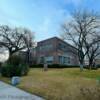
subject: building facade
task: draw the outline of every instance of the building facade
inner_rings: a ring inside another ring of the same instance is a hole
[[[37,64],[42,64],[46,63],[49,64],[57,64],[72,65],[77,65],[79,64],[77,52],[76,48],[66,42],[65,42],[62,40],[56,37],[52,37],[54,38],[47,39],[39,42],[37,44],[36,50]]]

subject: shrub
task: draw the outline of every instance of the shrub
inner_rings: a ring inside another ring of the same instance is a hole
[[[1,68],[1,75],[7,77],[11,77],[14,71],[12,73],[12,67],[13,69],[12,65],[8,64],[3,64]]]
[[[27,75],[29,70],[29,69],[28,65],[23,63],[19,56],[15,55],[11,57],[10,58],[7,62],[8,63],[3,64],[1,68],[1,75],[7,77],[20,76]]]
[[[22,77],[24,75],[27,75],[29,71],[29,66],[26,64],[20,64],[19,66]]]
[[[15,65],[19,65],[19,64],[23,63],[23,60],[21,59],[22,58],[17,55],[12,55],[7,62],[7,63]]]
[[[20,76],[27,75],[29,70],[29,67],[27,65],[23,64],[21,64],[17,66],[15,66],[11,64],[4,64],[1,68],[1,75],[7,77]]]

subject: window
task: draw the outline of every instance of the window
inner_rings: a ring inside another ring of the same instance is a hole
[[[53,56],[48,56],[50,57],[45,57],[45,62],[48,64],[52,64],[54,59]]]
[[[40,63],[44,63],[44,57],[40,57]]]
[[[70,64],[70,57],[59,56],[59,60],[60,64]]]
[[[67,57],[64,57],[64,61],[63,61],[65,65],[67,62]]]
[[[67,57],[67,61],[68,59],[67,63],[70,64],[70,57]]]
[[[63,44],[59,43],[58,48],[61,50],[66,50],[66,46]]]
[[[52,64],[54,62],[52,61],[47,61],[46,63],[48,64]]]
[[[62,64],[63,64],[63,57],[61,56],[59,56],[59,63]]]
[[[40,46],[40,50],[49,50],[53,47],[52,44],[47,44],[49,45]]]

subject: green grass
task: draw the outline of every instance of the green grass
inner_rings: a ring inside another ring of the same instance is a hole
[[[28,75],[29,76],[25,76],[21,78],[21,82],[17,87],[29,92],[43,97],[47,100],[100,100],[100,84],[98,84],[97,79],[100,79],[100,69],[98,70],[94,70],[88,71],[90,70],[85,70],[82,72],[80,72],[80,69],[76,68],[57,69],[49,69],[48,71],[44,72],[43,69],[38,69],[40,68],[34,69],[35,68],[31,69]],[[2,77],[0,77],[0,79],[8,83],[10,83],[9,79]]]

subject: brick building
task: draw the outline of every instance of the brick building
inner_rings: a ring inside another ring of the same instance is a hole
[[[47,39],[39,42],[37,44],[36,50],[37,64],[43,64],[45,63],[50,64],[58,64],[73,65],[77,65],[79,64],[78,59],[78,57],[76,48],[64,41],[56,37],[52,37],[54,38]]]

